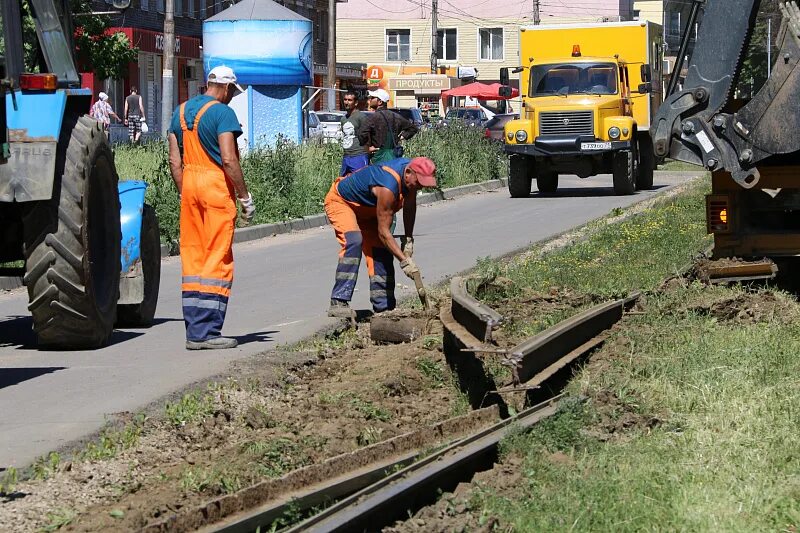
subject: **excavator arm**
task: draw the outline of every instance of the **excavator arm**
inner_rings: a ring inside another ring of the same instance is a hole
[[[704,166],[710,170],[727,170],[738,184],[745,188],[751,188],[757,184],[760,177],[757,166],[776,164],[797,164],[800,160],[800,9],[795,1],[780,4],[783,18],[777,41],[780,51],[770,77],[754,98],[738,111],[729,112],[726,107],[730,102],[734,84],[739,74],[761,2],[757,0],[695,0],[695,8],[703,11],[702,22],[699,26],[694,50],[688,64],[686,79],[681,89],[668,95],[658,112],[650,130],[657,157],[667,157]],[[687,31],[695,30],[687,25]]]

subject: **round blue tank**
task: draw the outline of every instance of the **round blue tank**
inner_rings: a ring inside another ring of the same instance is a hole
[[[299,17],[293,20],[217,20],[224,12],[203,22],[203,59],[206,76],[213,67],[224,65],[233,69],[239,83],[250,85],[310,85],[312,81],[312,22]]]

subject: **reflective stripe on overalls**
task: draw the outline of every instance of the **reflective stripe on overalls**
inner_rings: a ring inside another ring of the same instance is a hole
[[[343,178],[339,177],[334,183],[326,196],[324,205],[326,214],[331,223],[341,247],[336,272],[336,277],[331,298],[350,302],[355,289],[362,251],[366,258],[368,271],[370,278],[370,298],[373,308],[377,312],[393,309],[396,305],[395,294],[395,281],[393,255],[381,242],[378,232],[377,207],[367,206],[345,200],[338,192],[338,184]],[[400,175],[390,167],[381,167],[393,176],[398,184],[398,196],[393,207],[394,213],[403,208],[402,181]]]
[[[181,195],[180,234],[180,253],[182,265],[182,303],[187,340],[200,341],[220,336],[224,321],[233,278],[233,260],[232,247],[235,219],[237,212],[233,188],[220,165],[210,157],[201,144],[198,132],[200,121],[207,110],[220,102],[212,100],[198,111],[191,129],[186,124],[184,113],[185,103],[180,106],[180,120],[183,137],[183,181]]]

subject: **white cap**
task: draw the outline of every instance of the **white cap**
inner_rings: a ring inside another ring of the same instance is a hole
[[[207,78],[207,82],[212,83],[227,84],[229,83],[234,85],[239,91],[244,92],[244,89],[237,83],[237,79],[235,73],[230,67],[224,66],[217,66],[210,71]]]
[[[104,92],[99,92],[98,96],[100,100],[104,101],[108,99],[109,98],[107,94]]]
[[[388,103],[390,99],[390,95],[386,90],[382,89],[378,89],[373,91],[368,91],[369,97],[376,97],[383,101],[383,102]]]

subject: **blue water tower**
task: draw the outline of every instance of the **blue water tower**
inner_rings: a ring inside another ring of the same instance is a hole
[[[243,139],[248,147],[274,143],[279,134],[298,143],[302,138],[302,86],[312,84],[312,24],[310,20],[270,0],[243,0],[203,22],[203,60],[206,77],[213,67],[224,65],[233,69],[240,84],[247,86],[245,93],[234,98],[230,105],[236,112],[244,131]]]

